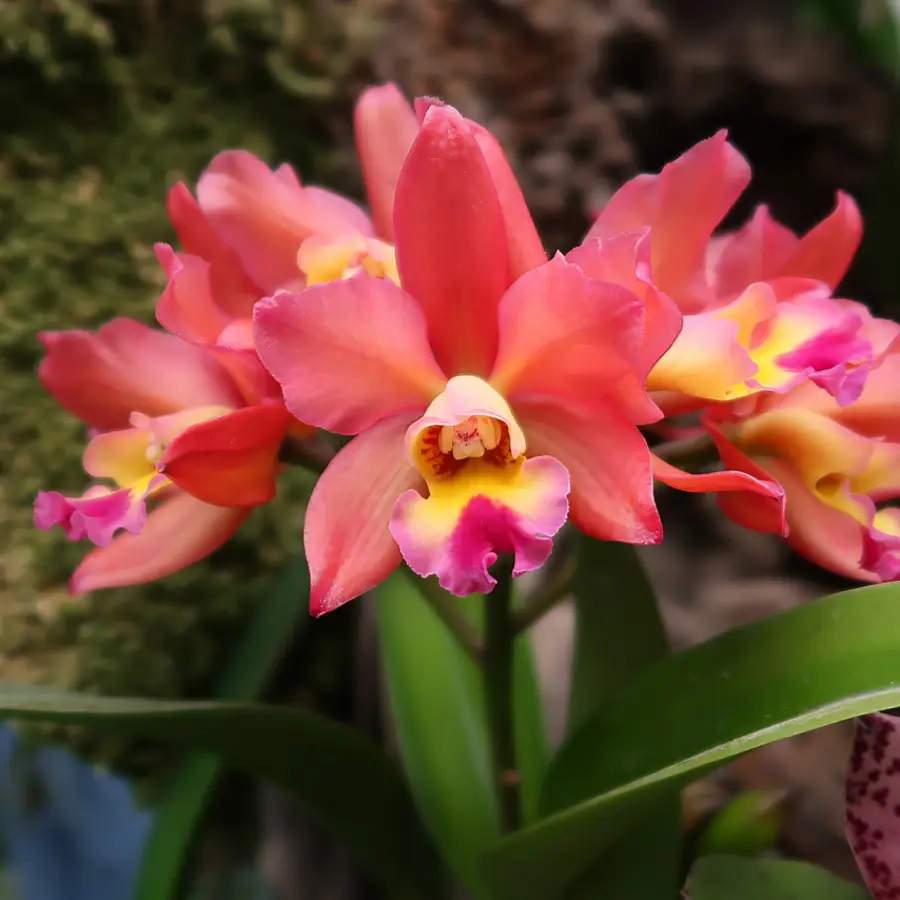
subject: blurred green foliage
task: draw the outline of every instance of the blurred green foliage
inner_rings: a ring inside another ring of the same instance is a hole
[[[164,213],[165,190],[177,179],[194,180],[216,151],[242,145],[271,162],[291,161],[309,181],[341,167],[343,160],[325,153],[336,88],[351,64],[342,38],[308,19],[301,4],[274,0],[106,0],[47,0],[0,5],[0,468],[0,680],[52,682],[108,694],[177,697],[206,695],[274,567],[299,547],[303,479],[290,474],[276,503],[256,512],[237,539],[207,562],[158,584],[69,600],[64,584],[88,546],[68,544],[60,533],[38,533],[31,524],[31,503],[41,487],[79,493],[86,482],[79,463],[85,436],[83,426],[56,406],[34,377],[41,351],[34,334],[43,329],[93,328],[114,315],[130,315],[149,322],[162,281],[152,248],[154,241],[174,239]],[[94,757],[134,772],[156,766],[155,749],[82,738],[80,746]]]

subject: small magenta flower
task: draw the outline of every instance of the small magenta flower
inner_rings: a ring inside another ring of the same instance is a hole
[[[253,508],[274,498],[278,451],[288,429],[303,430],[289,415],[269,379],[249,354],[199,347],[125,318],[112,321],[94,334],[82,331],[44,333],[40,337],[48,353],[39,367],[40,380],[62,405],[94,430],[83,459],[86,472],[101,481],[76,498],[42,491],[35,502],[35,524],[45,530],[59,524],[71,540],[87,539],[99,547],[84,560],[70,581],[73,593],[150,581],[185,567],[214,551],[234,533]]]

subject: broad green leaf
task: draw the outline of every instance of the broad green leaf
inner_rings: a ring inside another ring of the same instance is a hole
[[[707,856],[697,861],[688,880],[688,894],[691,900],[868,900],[869,894],[863,889],[840,879],[821,869],[806,863],[782,860],[754,859],[726,856]]]
[[[397,572],[377,590],[378,630],[390,704],[406,773],[423,817],[454,874],[476,894],[484,894],[477,862],[487,846],[498,837],[498,812],[492,781],[480,674],[405,572]]]
[[[154,824],[144,851],[135,894],[137,900],[173,900],[178,894],[188,856],[208,803],[223,768],[223,760],[213,755],[190,752],[174,771],[154,817]],[[259,608],[220,681],[216,698],[224,700],[250,700],[256,698],[269,679],[277,662],[296,633],[298,626],[308,620],[308,566],[302,555],[284,573],[261,603]]]
[[[286,788],[315,820],[330,830],[376,878],[397,897],[415,898],[436,896],[434,873],[438,867],[430,843],[420,823],[403,778],[378,747],[362,734],[315,713],[283,707],[219,702],[182,702],[98,697],[9,685],[0,687],[0,713],[6,717],[88,726],[128,736],[148,737],[215,754],[228,764]]]
[[[548,775],[545,800],[552,816],[501,841],[486,856],[489,883],[498,898],[554,900],[627,826],[662,796],[743,753],[769,743],[868,712],[900,705],[900,584],[886,584],[841,593],[736,630],[662,662],[638,677],[574,734],[554,760]]]
[[[648,666],[666,658],[669,652],[666,632],[660,617],[656,596],[634,547],[620,543],[602,542],[580,535],[574,583],[576,626],[570,706],[567,727],[570,734],[577,729]],[[630,823],[628,828],[566,894],[567,900],[613,897],[617,900],[655,900],[677,896],[680,863],[681,807],[678,790],[658,799],[638,823]]]

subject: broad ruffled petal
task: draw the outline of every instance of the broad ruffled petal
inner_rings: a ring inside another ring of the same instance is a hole
[[[103,488],[92,488],[81,497],[67,497],[57,492],[40,492],[35,500],[34,511],[34,522],[36,527],[42,530],[49,530],[58,525],[62,527],[68,539],[74,541],[86,539],[101,548],[110,544],[117,531],[124,530],[135,536],[141,531],[147,518],[144,500],[147,492],[128,489],[111,490]]]
[[[131,412],[137,410],[150,415],[163,415],[186,407],[218,404],[236,406],[241,402],[236,388],[213,356],[203,348],[192,345],[130,319],[119,318],[101,327],[96,334],[84,331],[44,332],[38,336],[47,352],[39,367],[41,382],[63,407],[96,428],[107,430],[128,427]]]
[[[204,502],[221,506],[255,506],[269,502],[276,494],[276,476],[278,454],[290,417],[282,404],[268,404],[242,409],[194,426],[183,432],[170,443],[158,464],[158,470],[183,489]]]
[[[739,324],[732,320],[710,312],[685,316],[680,334],[668,352],[664,354],[648,376],[647,383],[648,390],[674,392],[707,400],[727,400],[752,376],[758,371],[758,365],[751,359],[747,350],[738,340]]]
[[[356,104],[354,117],[356,144],[365,182],[367,194],[377,234],[388,241],[393,241],[393,209],[394,195],[403,163],[418,129],[418,122],[412,107],[394,83],[370,87],[363,91]]]
[[[613,196],[589,231],[588,237],[605,238],[651,226],[653,284],[677,301],[684,312],[695,312],[704,307],[709,299],[702,287],[704,276],[703,267],[707,245],[712,234],[749,182],[750,170],[746,161],[728,141],[726,131],[720,131],[714,136],[698,144],[673,162],[665,166],[658,176],[640,175],[626,184]]]
[[[671,347],[682,329],[682,315],[676,304],[667,296],[652,285],[651,262],[651,245],[649,228],[641,231],[619,235],[605,240],[589,239],[566,255],[566,260],[580,268],[590,277],[620,285],[644,301],[644,335],[637,365],[638,372],[645,378],[652,368]]]
[[[167,497],[149,514],[140,535],[120,534],[106,547],[93,551],[83,560],[70,581],[70,590],[75,595],[98,589],[133,585],[153,581],[185,568],[209,555],[227,541],[237,530],[249,514],[250,510],[238,508],[226,508],[209,505],[179,491]]]
[[[178,337],[201,344],[215,345],[224,329],[230,324],[231,318],[216,302],[212,293],[210,264],[201,258],[188,254],[177,254],[166,244],[159,243],[155,247],[157,257],[169,281],[156,306],[156,320],[167,330]],[[252,302],[246,310],[246,315],[251,314]]]
[[[283,388],[285,402],[292,413],[305,422],[342,434],[358,433],[384,417],[405,410],[420,410],[443,388],[445,380],[432,355],[426,336],[426,322],[415,300],[391,282],[360,274],[352,279],[314,286],[299,294],[282,293],[258,302],[254,314],[256,343],[260,359]]]
[[[515,554],[513,575],[517,576],[539,567],[550,555],[553,536],[567,520],[569,480],[565,467],[551,457],[537,457],[520,461],[504,468],[474,460],[452,478],[431,484],[427,499],[414,489],[407,490],[398,500],[391,517],[390,530],[410,568],[421,576],[437,575],[440,585],[457,596],[489,592],[497,582],[489,571],[499,554]]]
[[[428,111],[411,148],[398,181],[394,207],[394,221],[398,270],[404,287],[420,303],[428,323],[428,333],[436,358],[448,376],[465,372],[484,376],[490,371],[497,349],[497,306],[511,279],[504,218],[493,177],[470,124],[451,107],[435,106]]]
[[[636,427],[623,419],[612,409],[601,415],[597,408],[589,414],[578,408],[531,402],[516,404],[515,411],[528,438],[529,454],[552,456],[559,460],[569,472],[571,482],[570,515],[574,523],[586,533],[600,539],[640,544],[656,544],[662,537],[662,526],[654,503],[650,455],[646,442]]]
[[[237,254],[245,271],[267,293],[283,288],[298,288],[302,281],[296,262],[296,254],[303,240],[313,234],[336,235],[352,229],[373,236],[373,228],[367,216],[352,201],[320,188],[301,188],[298,181],[278,176],[262,161],[247,151],[226,151],[217,156],[199,179],[196,190],[199,203],[209,223]]]
[[[659,420],[661,414],[648,397],[635,362],[642,350],[644,317],[642,301],[624,287],[586,277],[580,268],[558,255],[548,263],[523,275],[504,296],[499,309],[500,344],[491,383],[514,404],[529,400],[551,401],[590,409],[595,404],[605,407],[616,402],[630,420],[643,423]]]
[[[315,617],[328,612],[374,587],[390,574],[400,562],[400,552],[389,530],[391,512],[399,496],[407,489],[419,489],[423,483],[421,476],[406,458],[405,435],[411,417],[399,415],[381,421],[355,438],[336,455],[320,478],[310,498],[305,520],[304,541],[311,577],[310,611]]]

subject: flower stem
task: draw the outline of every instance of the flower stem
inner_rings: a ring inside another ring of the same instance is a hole
[[[484,679],[488,722],[492,755],[492,764],[500,814],[501,834],[511,833],[521,827],[521,810],[520,777],[517,769],[513,709],[513,655],[515,636],[511,614],[512,559],[502,557],[492,570],[498,582],[495,588],[485,599],[485,620]]]
[[[432,579],[423,579],[406,569],[408,575],[415,580],[418,588],[433,611],[437,614],[462,648],[477,666],[482,663],[484,649],[482,640],[477,628],[464,613],[457,599],[445,591]]]

